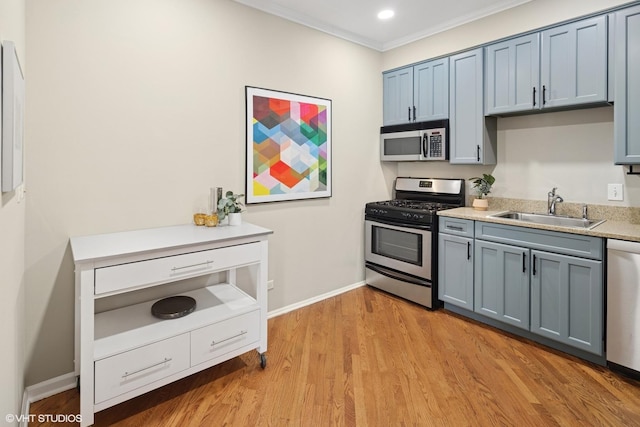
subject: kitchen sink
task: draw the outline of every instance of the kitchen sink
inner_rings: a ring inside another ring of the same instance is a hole
[[[543,214],[516,212],[510,211],[489,215],[489,217],[508,219],[519,221],[555,226],[587,229],[591,229],[606,221],[604,220],[600,220],[579,218],[563,216],[559,216]]]

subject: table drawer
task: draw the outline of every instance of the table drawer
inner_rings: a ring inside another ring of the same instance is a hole
[[[181,335],[94,362],[95,373],[95,404],[97,404],[189,368],[189,333]]]
[[[248,264],[260,261],[260,245],[256,243],[251,243],[198,252],[112,266],[95,269],[95,295],[141,286],[158,284],[206,274],[239,265]]]
[[[251,312],[222,321],[196,330],[191,332],[191,365],[194,366],[249,344],[256,341],[256,347],[259,340],[260,314],[259,309]]]

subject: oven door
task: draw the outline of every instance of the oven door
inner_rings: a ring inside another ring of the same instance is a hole
[[[431,280],[432,246],[431,240],[432,236],[430,229],[417,228],[407,225],[400,225],[377,220],[365,219],[365,261],[384,267],[425,279]]]

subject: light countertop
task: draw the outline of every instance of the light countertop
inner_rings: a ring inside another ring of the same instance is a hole
[[[439,216],[456,218],[518,226],[584,235],[607,238],[640,242],[640,224],[635,224],[627,221],[615,220],[607,220],[603,223],[591,229],[587,229],[571,227],[566,227],[532,223],[511,219],[490,217],[490,215],[506,211],[508,209],[481,211],[475,210],[470,207],[463,207],[461,208],[449,209],[437,212]]]

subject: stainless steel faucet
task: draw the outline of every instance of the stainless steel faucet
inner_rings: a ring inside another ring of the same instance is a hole
[[[551,215],[556,215],[556,203],[559,203],[564,201],[562,197],[558,194],[556,194],[557,187],[554,187],[548,194],[548,214]]]

